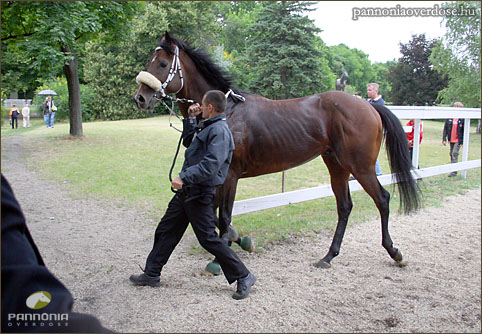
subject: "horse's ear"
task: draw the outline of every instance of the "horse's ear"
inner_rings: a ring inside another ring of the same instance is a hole
[[[163,41],[168,42],[166,43],[171,44],[173,41],[171,37],[168,32],[167,30],[164,35],[160,38],[160,43],[162,44]]]

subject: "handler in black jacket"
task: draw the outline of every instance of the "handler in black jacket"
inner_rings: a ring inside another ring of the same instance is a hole
[[[167,210],[156,229],[153,248],[148,256],[145,269],[143,274],[130,276],[130,280],[136,285],[160,286],[160,274],[163,267],[167,262],[171,254],[181,239],[190,221],[200,245],[216,257],[229,284],[237,281],[237,290],[233,295],[233,299],[243,299],[247,297],[253,284],[256,280],[255,276],[249,272],[234,251],[229,248],[228,243],[217,235],[213,206],[216,193],[216,187],[222,185],[226,178],[234,149],[234,142],[225,117],[226,100],[225,95],[220,90],[207,91],[203,98],[202,106],[195,104],[189,107],[189,119],[183,120],[183,144],[188,147],[185,153],[185,161],[179,176],[172,181],[172,188],[183,191],[177,193],[170,202]],[[194,117],[201,113],[204,120],[200,128],[196,128]]]

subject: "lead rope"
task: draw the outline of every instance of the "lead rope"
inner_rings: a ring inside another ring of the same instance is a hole
[[[179,139],[175,155],[169,172],[169,179],[171,183],[171,190],[172,192],[177,194],[182,192],[182,190],[177,190],[172,187],[172,172],[174,168],[177,158],[180,149],[180,145],[182,140],[182,133]]]

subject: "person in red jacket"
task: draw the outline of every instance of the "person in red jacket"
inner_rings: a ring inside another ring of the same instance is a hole
[[[405,125],[411,127],[411,131],[410,132],[406,132],[406,134],[408,142],[410,155],[410,156],[413,161],[413,156],[414,136],[414,126],[415,124],[414,119],[410,119],[408,123]],[[423,136],[423,122],[421,122],[420,125],[420,137],[419,144],[421,143]]]
[[[463,144],[464,130],[464,119],[455,118],[451,119],[447,119],[444,126],[443,133],[443,138],[442,143],[445,147],[448,141],[450,145],[450,153],[451,163],[457,163],[460,150]],[[462,108],[465,106],[460,102],[455,102],[453,107]],[[447,177],[453,177],[457,175],[457,171],[452,171]]]

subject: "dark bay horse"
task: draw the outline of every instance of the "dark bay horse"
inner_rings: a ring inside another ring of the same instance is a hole
[[[353,205],[349,189],[348,179],[351,172],[374,201],[381,215],[382,235],[382,245],[396,262],[402,261],[402,254],[393,244],[388,229],[390,195],[380,184],[375,174],[375,164],[383,138],[385,140],[390,166],[398,184],[401,206],[405,213],[417,210],[420,205],[419,189],[411,174],[411,163],[405,133],[398,118],[384,106],[372,105],[362,99],[340,91],[329,91],[320,94],[288,100],[272,100],[250,93],[243,93],[245,102],[228,95],[227,121],[233,135],[236,146],[226,181],[218,190],[219,226],[221,236],[230,224],[238,179],[278,172],[298,166],[320,155],[328,168],[337,205],[338,221],[334,238],[327,254],[315,265],[319,267],[330,267],[331,260],[338,255],[349,216]],[[203,51],[195,49],[166,33],[147,64],[147,72],[138,75],[139,88],[134,97],[138,107],[151,110],[160,99],[170,93],[176,93],[182,115],[186,117],[189,104],[186,99],[200,101],[206,91],[215,89],[227,92],[233,89],[231,80]]]

